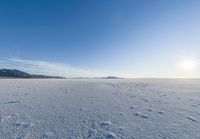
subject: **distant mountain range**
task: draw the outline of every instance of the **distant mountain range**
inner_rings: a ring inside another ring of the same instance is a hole
[[[41,75],[36,75],[30,74],[26,72],[15,69],[0,69],[0,78],[41,78],[45,79],[46,78],[53,78],[62,79],[66,79],[66,78],[58,76]],[[109,77],[93,78],[80,78],[82,77],[72,78],[73,79],[123,79],[123,78],[112,76],[107,76]]]
[[[55,76],[41,75],[33,75],[19,70],[13,69],[0,69],[0,78],[53,78],[64,79],[64,77]]]

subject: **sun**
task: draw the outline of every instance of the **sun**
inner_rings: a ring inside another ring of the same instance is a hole
[[[186,58],[182,59],[179,63],[179,66],[181,70],[190,71],[192,71],[196,69],[197,67],[197,60],[193,58]]]

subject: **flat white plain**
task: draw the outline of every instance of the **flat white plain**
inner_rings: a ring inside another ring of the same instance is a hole
[[[55,79],[48,80],[44,79],[0,79],[0,138],[3,139],[76,139],[97,139],[106,138],[133,139],[195,139],[200,138],[200,80],[196,79],[152,79],[114,80],[92,79],[69,80]]]

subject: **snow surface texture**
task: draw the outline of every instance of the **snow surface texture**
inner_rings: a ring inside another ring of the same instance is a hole
[[[124,80],[95,80],[91,79],[85,80],[65,80],[53,79],[49,80],[43,79],[2,79],[0,82],[0,139],[99,139],[103,138],[112,139],[114,138],[119,139],[200,139],[200,80],[168,79],[146,79]]]

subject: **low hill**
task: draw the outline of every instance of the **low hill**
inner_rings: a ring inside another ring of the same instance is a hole
[[[113,76],[110,76],[106,77],[101,78],[103,79],[124,79],[122,78]]]

